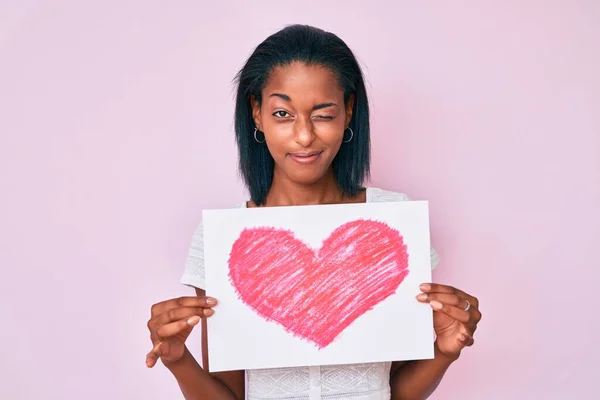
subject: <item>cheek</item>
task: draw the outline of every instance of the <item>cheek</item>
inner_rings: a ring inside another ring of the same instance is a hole
[[[333,122],[325,122],[317,123],[315,127],[315,131],[321,140],[326,143],[332,145],[338,145],[342,142],[344,134],[344,127],[343,123],[338,123],[338,121]]]
[[[266,137],[266,144],[269,152],[275,161],[283,160],[287,154],[289,150],[289,145],[288,147],[289,140],[287,140],[281,135],[277,134],[277,131],[273,132]]]

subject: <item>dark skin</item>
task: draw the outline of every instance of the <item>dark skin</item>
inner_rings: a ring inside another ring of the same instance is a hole
[[[326,68],[295,63],[274,70],[262,94],[262,105],[252,98],[251,105],[257,129],[264,134],[265,142],[275,162],[273,183],[267,196],[265,207],[278,206],[355,203],[367,202],[364,189],[352,197],[343,195],[336,183],[331,164],[344,139],[344,133],[351,120],[354,97],[345,103],[343,91],[332,72]],[[146,358],[147,365],[152,368],[159,359],[174,374],[186,399],[230,399],[241,400],[245,398],[245,380],[244,371],[209,373],[206,319],[213,315],[217,300],[207,296],[203,290],[196,289],[196,296],[168,300],[154,305],[148,325],[154,347]],[[434,360],[394,361],[390,371],[392,399],[425,399],[436,389],[449,366],[458,359],[463,349],[474,344],[473,336],[481,317],[478,299],[450,286],[424,282],[416,301],[432,306],[436,336]],[[200,323],[202,330],[202,368],[186,347],[185,342],[194,326]],[[253,202],[247,202],[248,207],[257,207]],[[465,312],[468,300],[470,308]]]

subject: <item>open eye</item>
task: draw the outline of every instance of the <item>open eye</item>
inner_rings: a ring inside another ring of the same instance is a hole
[[[279,110],[272,114],[278,118],[285,118],[289,116],[290,115],[287,111],[281,110]]]

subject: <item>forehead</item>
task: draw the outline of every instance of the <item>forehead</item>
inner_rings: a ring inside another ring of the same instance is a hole
[[[274,68],[269,77],[269,79],[262,93],[267,97],[274,93],[282,93],[287,95],[294,100],[299,97],[327,97],[331,98],[336,97],[343,96],[343,90],[336,76],[332,70],[326,67],[319,65],[308,65],[300,62],[296,62],[291,64]]]

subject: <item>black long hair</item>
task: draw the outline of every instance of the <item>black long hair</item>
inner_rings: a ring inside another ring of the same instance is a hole
[[[344,102],[348,101],[351,95],[354,95],[353,115],[349,126],[354,134],[350,142],[343,143],[332,163],[336,180],[343,193],[352,196],[358,192],[370,173],[370,133],[368,100],[362,72],[354,54],[346,44],[336,35],[318,28],[304,25],[291,25],[270,36],[257,46],[235,78],[237,89],[235,112],[235,131],[239,154],[239,168],[252,201],[259,206],[264,204],[273,179],[274,161],[265,144],[258,143],[254,138],[255,125],[251,105],[252,96],[261,104],[263,90],[273,69],[296,62],[327,67],[335,73],[344,92]]]

